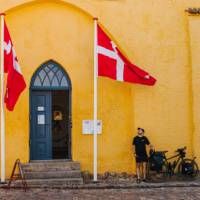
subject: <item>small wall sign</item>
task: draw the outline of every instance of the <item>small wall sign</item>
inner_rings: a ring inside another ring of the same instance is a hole
[[[93,132],[93,120],[83,120],[82,123],[82,133],[85,134],[93,134],[94,130]],[[102,132],[102,120],[97,120],[97,134],[101,134]]]
[[[40,113],[37,117],[37,120],[38,124],[45,124],[45,115],[41,114]]]
[[[44,107],[42,106],[38,106],[37,109],[39,111],[44,111]]]

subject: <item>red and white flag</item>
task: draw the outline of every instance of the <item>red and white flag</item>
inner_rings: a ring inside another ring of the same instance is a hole
[[[26,85],[25,81],[20,68],[16,55],[11,38],[7,27],[5,21],[4,22],[4,72],[7,73],[7,82],[6,89],[5,100],[6,106],[9,111],[12,111],[22,91],[25,89]]]
[[[154,85],[156,81],[156,79],[151,76],[146,72],[130,62],[120,51],[115,44],[102,29],[98,24],[97,27],[97,41],[98,65],[98,76],[103,76],[108,77],[112,79],[124,82],[136,83],[141,84],[150,85]]]

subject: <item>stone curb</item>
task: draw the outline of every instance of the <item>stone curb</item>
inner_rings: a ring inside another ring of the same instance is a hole
[[[27,187],[30,188],[38,188],[43,189],[47,188],[52,189],[131,189],[154,188],[158,188],[177,187],[200,187],[200,182],[165,182],[163,183],[133,183],[127,184],[119,183],[115,184],[107,183],[94,183],[88,184],[72,185],[52,186],[38,185]],[[6,185],[7,184],[0,184],[0,189],[5,189]],[[16,186],[18,187],[10,187],[12,188],[22,188],[18,186]]]

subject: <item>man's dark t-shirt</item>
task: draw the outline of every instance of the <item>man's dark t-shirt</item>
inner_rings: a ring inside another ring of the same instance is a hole
[[[136,161],[140,162],[141,161],[147,161],[147,158],[146,145],[149,145],[150,143],[147,137],[143,136],[142,137],[136,136],[135,138],[134,136],[133,143],[131,144],[135,145],[135,150],[137,157],[136,156]]]

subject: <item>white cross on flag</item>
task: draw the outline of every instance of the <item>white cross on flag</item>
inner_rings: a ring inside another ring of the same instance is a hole
[[[6,106],[9,111],[12,111],[17,101],[19,96],[24,89],[25,89],[26,85],[25,81],[20,68],[12,42],[8,29],[4,20],[4,72],[8,74],[7,77],[7,82],[6,89],[5,100]]]
[[[98,64],[98,76],[103,76],[108,77],[115,80],[126,82],[142,84],[149,85],[154,85],[156,81],[156,79],[151,76],[146,72],[130,62],[120,51],[114,43],[102,29],[98,24],[97,26],[97,42]]]

